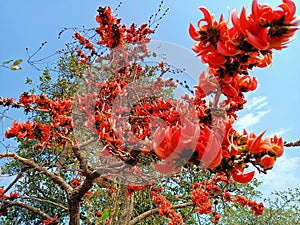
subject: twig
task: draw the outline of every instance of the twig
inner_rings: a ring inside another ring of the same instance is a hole
[[[295,147],[300,146],[300,140],[293,142],[288,142],[290,143],[285,142],[284,145],[286,147]]]
[[[22,178],[24,172],[24,168],[22,168],[20,172],[19,172],[17,176],[14,180],[14,181],[10,183],[8,187],[6,188],[2,194],[0,194],[0,198],[11,188],[12,188],[15,183],[21,178]]]

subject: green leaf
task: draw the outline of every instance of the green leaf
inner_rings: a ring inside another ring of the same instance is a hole
[[[21,64],[23,60],[21,59],[19,59],[13,62],[13,66],[17,66]]]
[[[43,80],[46,81],[50,81],[51,80],[51,76],[48,69],[45,69],[43,73]]]
[[[108,219],[109,219],[110,211],[109,209],[104,209],[106,210],[103,210],[102,214],[101,221],[104,222]]]
[[[2,65],[4,65],[8,64],[14,60],[8,60],[2,63]]]

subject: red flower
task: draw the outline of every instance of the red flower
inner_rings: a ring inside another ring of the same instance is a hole
[[[217,49],[219,53],[225,56],[233,56],[238,54],[242,51],[238,50],[237,45],[233,45],[231,41],[229,40],[225,42],[219,41],[218,41],[217,45]]]
[[[11,192],[10,195],[10,199],[13,200],[19,198],[19,195],[17,191],[15,192]]]
[[[226,95],[228,97],[229,97],[233,98],[238,97],[239,93],[240,90],[236,79],[233,79],[235,80],[231,80],[233,81],[229,83],[222,83],[221,85],[222,93]]]
[[[74,188],[78,187],[81,183],[79,179],[77,178],[73,178],[71,182],[72,186],[72,188]]]
[[[190,36],[197,42],[194,44],[193,49],[198,55],[200,55],[213,51],[216,46],[217,42],[219,41],[220,31],[219,24],[214,18],[212,14],[204,7],[200,7],[199,9],[201,10],[204,15],[204,19],[199,20],[198,23],[198,29],[200,30],[196,30],[194,26],[190,23],[189,32]],[[206,25],[201,26],[201,22],[206,22]],[[221,16],[220,22],[221,24],[222,20],[223,20]]]
[[[237,76],[239,87],[242,92],[246,92],[255,90],[257,87],[257,83],[258,85],[256,78],[248,75],[244,75],[242,76]]]
[[[200,214],[208,214],[212,212],[212,205],[210,201],[208,193],[200,188],[194,188],[193,192],[192,193],[192,200],[197,206],[198,207],[197,210]]]
[[[58,217],[57,216],[54,218],[49,218],[45,220],[42,221],[42,225],[49,225],[56,224],[58,221]]]
[[[240,183],[246,183],[250,182],[253,178],[255,173],[255,171],[252,171],[248,173],[244,173],[244,170],[243,169],[239,167],[235,167],[231,173],[232,176],[234,180]]]
[[[50,138],[50,134],[51,126],[48,124],[42,124],[41,122],[37,122],[33,132],[36,139],[44,143],[45,142],[47,142]]]
[[[3,196],[3,194],[5,190],[4,186],[3,188],[2,186],[0,189],[0,195],[1,197],[0,198],[6,199],[9,198],[8,196],[4,194]]]
[[[180,153],[181,153],[185,150],[190,150],[194,151],[197,141],[196,141],[199,134],[199,128],[198,124],[192,124],[189,120],[185,119],[183,126],[177,125],[170,127],[164,128],[158,127],[154,134],[154,140],[152,144],[152,147],[157,156],[161,159],[165,159],[169,157],[173,158],[173,159],[178,157]]]
[[[18,123],[15,119],[12,123],[12,128],[8,129],[5,134],[5,137],[8,138],[16,137],[19,138],[23,138],[27,136],[27,137],[31,135],[32,135],[33,127],[34,129],[35,123],[33,122],[27,121],[25,124],[24,122]]]
[[[196,94],[197,98],[203,98],[210,94],[213,91],[218,87],[217,82],[217,81],[215,78],[206,76],[205,73],[206,72],[202,72],[199,78],[199,80],[198,84],[193,87],[196,89]]]
[[[268,169],[272,168],[275,162],[275,157],[272,157],[268,155],[263,156],[260,160],[259,163],[259,164],[262,168],[267,169]]]
[[[135,185],[129,184],[126,189],[126,193],[127,195],[131,195],[133,192],[141,190],[146,188],[148,186],[144,185]]]
[[[245,40],[257,49],[261,50],[265,50],[273,48],[278,49],[284,48],[286,44],[290,41],[291,36],[293,36],[295,32],[298,28],[296,27],[299,23],[299,19],[295,15],[296,10],[296,6],[294,2],[290,0],[283,0],[283,4],[279,5],[280,9],[278,10],[273,10],[270,6],[266,4],[262,5],[258,3],[258,0],[254,0],[252,6],[252,14],[248,17],[246,17],[246,11],[244,7],[239,19],[237,15],[237,9],[232,14],[232,22],[235,28],[240,32],[246,36]]]
[[[249,138],[247,142],[247,147],[251,154],[252,153],[257,154],[262,152],[266,152],[272,148],[271,144],[268,139],[262,140],[262,136],[264,135],[266,131],[264,131],[257,137],[252,133]]]
[[[283,151],[284,147],[284,144],[282,138],[278,138],[275,134],[275,136],[269,140],[271,140],[272,147],[271,152],[274,152],[278,158],[279,157],[282,156],[284,149]]]
[[[216,167],[221,163],[222,157],[221,140],[219,140],[212,130],[208,128],[210,127],[205,126],[203,131],[201,131],[196,149],[198,153],[198,158],[201,162],[202,163],[202,167],[207,168],[212,168]]]
[[[226,59],[223,54],[222,56],[218,50],[214,50],[216,51],[211,51],[207,53],[202,55],[202,60],[204,63],[208,63],[211,67],[219,67],[224,64],[225,64],[226,60]]]
[[[28,107],[30,102],[30,104],[31,104],[35,103],[36,99],[36,95],[30,94],[26,92],[25,92],[20,96],[19,100],[19,104],[20,103],[24,105],[24,107]]]
[[[99,210],[95,212],[96,217],[101,217],[102,216],[102,212],[103,211]]]

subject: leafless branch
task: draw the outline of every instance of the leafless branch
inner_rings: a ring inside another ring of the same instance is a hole
[[[293,142],[288,142],[290,143],[285,142],[284,145],[286,147],[295,147],[300,146],[300,140]]]

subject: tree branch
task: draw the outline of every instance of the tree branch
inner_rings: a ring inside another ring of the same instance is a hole
[[[11,106],[13,108],[22,108],[26,110],[34,111],[39,112],[49,113],[51,111],[47,109],[37,108],[39,107],[24,106],[24,104],[16,102],[13,102],[8,105],[4,105],[7,106]],[[2,102],[3,105],[4,100],[8,99],[6,98],[0,97],[0,103]]]
[[[86,176],[88,172],[87,164],[85,159],[81,153],[80,148],[81,146],[77,144],[73,144],[75,143],[70,139],[69,138],[62,135],[58,133],[59,136],[64,139],[71,143],[72,147],[71,147],[73,152],[75,156],[79,162],[80,166],[80,170],[81,168],[84,172]]]
[[[151,209],[141,214],[133,219],[129,222],[129,225],[134,225],[148,217],[154,214],[160,213],[159,212],[160,208],[154,208],[156,209]],[[188,207],[193,206],[196,204],[193,202],[188,202],[186,203],[178,204],[171,207],[173,209],[185,208]]]
[[[79,162],[80,163],[80,167],[83,171],[87,172],[87,166],[86,161],[81,153],[80,148],[78,146],[74,146],[73,145],[72,150],[75,156]]]
[[[1,203],[2,202],[5,204],[1,206],[1,210],[3,208],[8,208],[12,206],[17,206],[23,208],[25,208],[31,211],[36,214],[40,215],[43,218],[47,218],[45,219],[51,218],[50,216],[39,209],[29,205],[23,202],[19,201],[12,201],[12,202],[4,200],[1,199]]]
[[[23,169],[18,173],[18,174],[16,178],[10,183],[4,191],[4,193],[3,191],[1,195],[0,193],[0,198],[11,188],[13,187],[16,182],[17,184],[17,181],[21,178],[22,178],[24,172]]]
[[[51,172],[44,168],[43,168],[38,164],[33,161],[30,160],[19,156],[19,155],[16,154],[11,152],[7,152],[5,153],[1,153],[0,155],[0,159],[3,158],[14,158],[14,159],[19,161],[25,165],[29,166],[30,167],[36,171],[40,172],[44,174],[49,177],[52,181],[58,185],[65,191],[69,194],[73,189],[66,181],[59,176]]]
[[[285,142],[284,145],[286,147],[295,147],[300,146],[300,140],[293,142],[288,142],[290,143]]]
[[[57,203],[53,202],[49,200],[42,199],[34,197],[26,196],[20,196],[21,199],[28,199],[40,202],[48,203],[52,205],[56,206],[63,209],[64,210],[68,210],[68,208],[67,207]]]

